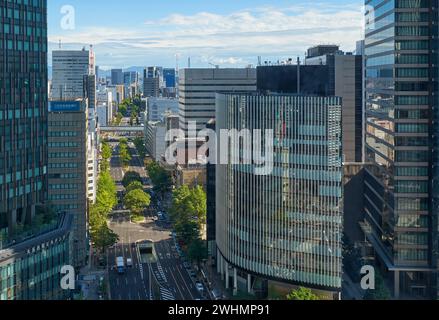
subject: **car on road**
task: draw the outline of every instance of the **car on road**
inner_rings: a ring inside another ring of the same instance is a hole
[[[204,292],[204,287],[201,282],[197,281],[195,285],[197,290],[201,293]]]
[[[127,268],[132,268],[133,266],[133,262],[131,258],[127,258]]]
[[[186,269],[191,269],[191,265],[187,262],[184,262],[183,264]]]
[[[189,272],[189,273],[192,278],[196,278],[197,276],[196,272],[192,270]]]

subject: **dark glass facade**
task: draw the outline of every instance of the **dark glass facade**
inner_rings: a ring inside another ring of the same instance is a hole
[[[12,230],[17,223],[30,223],[35,212],[35,204],[42,203],[46,199],[45,185],[47,165],[47,19],[47,0],[16,0],[14,1],[0,1],[0,153],[0,233],[4,236],[7,232]]]
[[[374,165],[366,176],[365,203],[366,221],[365,228],[368,239],[373,245],[385,272],[393,271],[394,293],[397,298],[402,295],[424,297],[436,296],[437,244],[437,215],[438,211],[437,198],[437,173],[438,157],[433,148],[437,148],[437,111],[437,15],[438,1],[428,0],[366,0],[366,36],[365,43],[366,65],[366,160]]]

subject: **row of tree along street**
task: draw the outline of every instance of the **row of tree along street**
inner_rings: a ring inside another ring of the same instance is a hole
[[[117,243],[118,237],[108,226],[108,217],[118,202],[116,185],[111,176],[110,171],[110,166],[109,162],[112,155],[112,150],[107,142],[103,142],[101,152],[102,157],[101,166],[101,172],[98,181],[96,203],[91,206],[89,219],[91,240],[96,247],[100,249],[102,253],[109,247]]]

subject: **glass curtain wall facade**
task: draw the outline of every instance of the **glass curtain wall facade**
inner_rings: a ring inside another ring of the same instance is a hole
[[[394,282],[394,297],[402,295],[425,297],[435,295],[437,262],[438,201],[437,170],[438,158],[436,153],[431,151],[437,146],[437,123],[438,119],[437,108],[437,16],[438,0],[373,0],[366,2],[366,33],[365,44],[366,66],[366,161],[375,164],[366,174],[365,205],[366,220],[363,228],[377,254],[379,263]]]
[[[262,130],[262,137],[269,128],[274,131],[274,144],[273,171],[266,175],[255,174],[256,165],[230,163],[217,165],[216,174],[216,242],[218,249],[218,272],[229,274],[229,267],[235,267],[235,276],[247,272],[250,280],[252,276],[274,281],[324,290],[337,294],[342,285],[342,255],[341,244],[343,220],[341,101],[339,97],[315,97],[283,95],[234,94],[217,94],[217,118],[216,129],[219,137],[220,130]],[[241,140],[238,157],[243,158],[246,149]],[[269,142],[263,138],[263,145]]]
[[[45,187],[47,164],[47,25],[47,0],[16,0],[16,1],[0,1],[0,155],[0,249],[2,240],[8,236],[18,223],[23,224],[30,224],[35,213],[35,205],[44,202],[46,196]]]

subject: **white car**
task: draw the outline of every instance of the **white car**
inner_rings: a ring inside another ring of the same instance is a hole
[[[199,282],[197,282],[195,286],[196,286],[196,288],[199,292],[203,292],[204,290],[204,286]]]
[[[127,266],[128,268],[132,268],[133,266],[133,262],[131,258],[128,258],[127,261]]]

